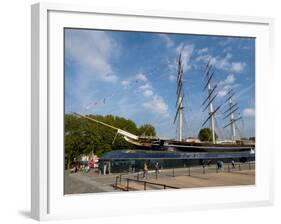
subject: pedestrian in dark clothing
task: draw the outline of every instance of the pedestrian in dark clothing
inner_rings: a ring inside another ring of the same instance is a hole
[[[148,168],[148,167],[146,163],[144,163],[143,174],[143,178],[146,179],[147,178]]]
[[[233,159],[231,163],[232,163],[232,168],[235,169],[235,163]]]

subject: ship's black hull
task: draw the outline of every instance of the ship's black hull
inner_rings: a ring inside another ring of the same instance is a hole
[[[254,150],[255,149],[255,145],[253,144],[249,145],[243,144],[230,144],[232,143],[225,144],[219,143],[221,144],[204,143],[184,142],[172,141],[160,140],[160,141],[152,143],[149,147],[146,147],[147,150],[164,151],[173,151],[188,152],[193,153],[208,152],[223,153],[244,152],[249,152]],[[143,149],[143,146],[141,146],[140,149]]]
[[[247,152],[252,150],[255,148],[252,146],[200,146],[180,145],[162,145],[164,146],[158,145],[152,145],[151,150],[170,151],[174,151],[191,152],[195,152],[193,153],[200,152],[212,152],[221,153],[240,152]]]

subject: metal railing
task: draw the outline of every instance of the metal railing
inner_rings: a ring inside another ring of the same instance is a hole
[[[161,175],[171,176],[174,177],[178,175],[186,175],[190,176],[193,174],[197,174],[201,173],[204,174],[214,172],[218,173],[221,172],[233,172],[238,171],[255,169],[255,162],[253,161],[248,161],[250,162],[240,163],[236,163],[233,165],[230,163],[224,164],[224,166],[219,168],[215,165],[205,165],[193,167],[188,166],[173,168],[169,169],[161,170]],[[157,179],[159,174],[155,174],[155,178]]]
[[[219,168],[215,165],[209,165],[192,167],[188,166],[166,169],[157,170],[153,170],[145,174],[143,172],[127,173],[120,174],[115,177],[115,186],[117,189],[118,183],[120,187],[123,179],[126,181],[124,187],[125,190],[128,190],[130,181],[138,182],[144,184],[144,190],[146,190],[147,184],[158,186],[162,186],[164,189],[169,188],[173,188],[178,189],[175,187],[158,183],[150,182],[146,180],[140,180],[141,178],[145,178],[154,179],[158,180],[159,176],[173,177],[180,176],[191,176],[201,174],[213,173],[226,172],[235,172],[247,170],[255,169],[255,161],[250,161],[245,163],[235,163],[233,166],[232,163],[227,163],[222,166],[224,167]]]
[[[128,192],[130,188],[129,183],[132,182],[143,183],[144,190],[148,189],[147,188],[147,185],[158,186],[163,187],[164,190],[168,188],[173,189],[178,189],[180,188],[164,184],[156,183],[143,180],[132,179],[130,178],[126,178],[127,183],[126,188]]]

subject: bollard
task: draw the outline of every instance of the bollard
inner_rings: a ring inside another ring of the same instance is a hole
[[[251,171],[251,164],[249,160],[249,168]]]
[[[205,174],[205,166],[203,166],[203,174]]]
[[[121,181],[122,177],[120,173],[119,180],[120,185],[121,183]]]
[[[137,180],[139,180],[139,171],[137,174]]]
[[[164,183],[164,191],[166,189],[166,185]]]
[[[173,170],[173,177],[175,177],[174,172],[174,167]]]
[[[156,181],[158,178],[158,171],[156,169]]]
[[[189,177],[191,175],[190,170],[190,166],[189,169]]]
[[[115,188],[116,187],[117,189],[118,180],[118,176],[116,176]]]
[[[144,190],[146,190],[146,180],[144,183]]]
[[[239,164],[239,171],[241,171],[240,162]]]
[[[230,172],[230,167],[228,163],[228,172]]]

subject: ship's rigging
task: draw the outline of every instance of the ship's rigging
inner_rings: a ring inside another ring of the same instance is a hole
[[[236,140],[236,122],[242,118],[241,116],[235,117],[235,112],[239,110],[239,108],[238,103],[236,103],[234,102],[234,98],[235,94],[232,89],[230,89],[227,95],[227,99],[226,102],[228,102],[229,106],[229,108],[223,112],[224,117],[223,119],[229,118],[229,123],[224,126],[224,128],[226,128],[230,126],[232,135],[232,141],[235,142]]]
[[[209,122],[212,135],[212,142],[187,142],[183,141],[184,108],[183,80],[184,72],[184,66],[182,60],[182,54],[180,54],[178,63],[176,99],[176,112],[174,122],[178,121],[178,133],[177,140],[167,139],[163,139],[155,137],[138,136],[129,132],[98,120],[90,116],[73,113],[77,116],[99,124],[115,130],[116,134],[112,143],[113,144],[117,136],[120,135],[128,142],[142,149],[165,150],[176,150],[188,152],[210,152],[214,153],[219,152],[239,152],[252,150],[255,146],[254,144],[246,145],[242,142],[235,142],[236,138],[235,127],[236,129],[235,123],[243,117],[239,116],[235,116],[235,112],[239,109],[238,103],[234,102],[234,93],[231,89],[227,94],[227,100],[223,103],[228,103],[229,107],[223,112],[224,119],[229,118],[229,123],[224,126],[224,128],[231,127],[233,141],[231,144],[227,143],[216,143],[215,121],[216,122],[215,116],[223,104],[216,106],[214,104],[215,100],[218,95],[218,84],[213,85],[212,80],[214,76],[214,70],[210,60],[207,65],[205,72],[205,78],[206,82],[204,86],[203,91],[207,90],[207,98],[203,101],[202,106],[204,107],[203,112],[205,112],[208,108],[208,117],[203,123],[202,127]]]
[[[222,105],[217,106],[214,110],[214,105],[213,103],[215,99],[218,95],[218,93],[216,93],[217,85],[217,84],[213,86],[212,83],[212,79],[214,75],[214,71],[211,64],[211,63],[210,59],[206,67],[206,74],[205,78],[207,81],[203,89],[204,90],[208,89],[208,94],[207,98],[203,101],[202,106],[206,106],[205,107],[203,110],[203,112],[208,108],[209,111],[207,119],[203,122],[202,127],[209,121],[210,121],[210,127],[212,134],[212,141],[214,145],[216,142],[215,123],[215,115],[219,110]]]
[[[177,97],[176,104],[176,114],[174,119],[174,123],[178,120],[179,127],[178,128],[179,132],[177,137],[180,142],[183,140],[183,124],[184,108],[183,101],[184,103],[183,86],[183,67],[182,58],[182,54],[180,54],[178,64],[177,84],[177,89],[176,93]]]

